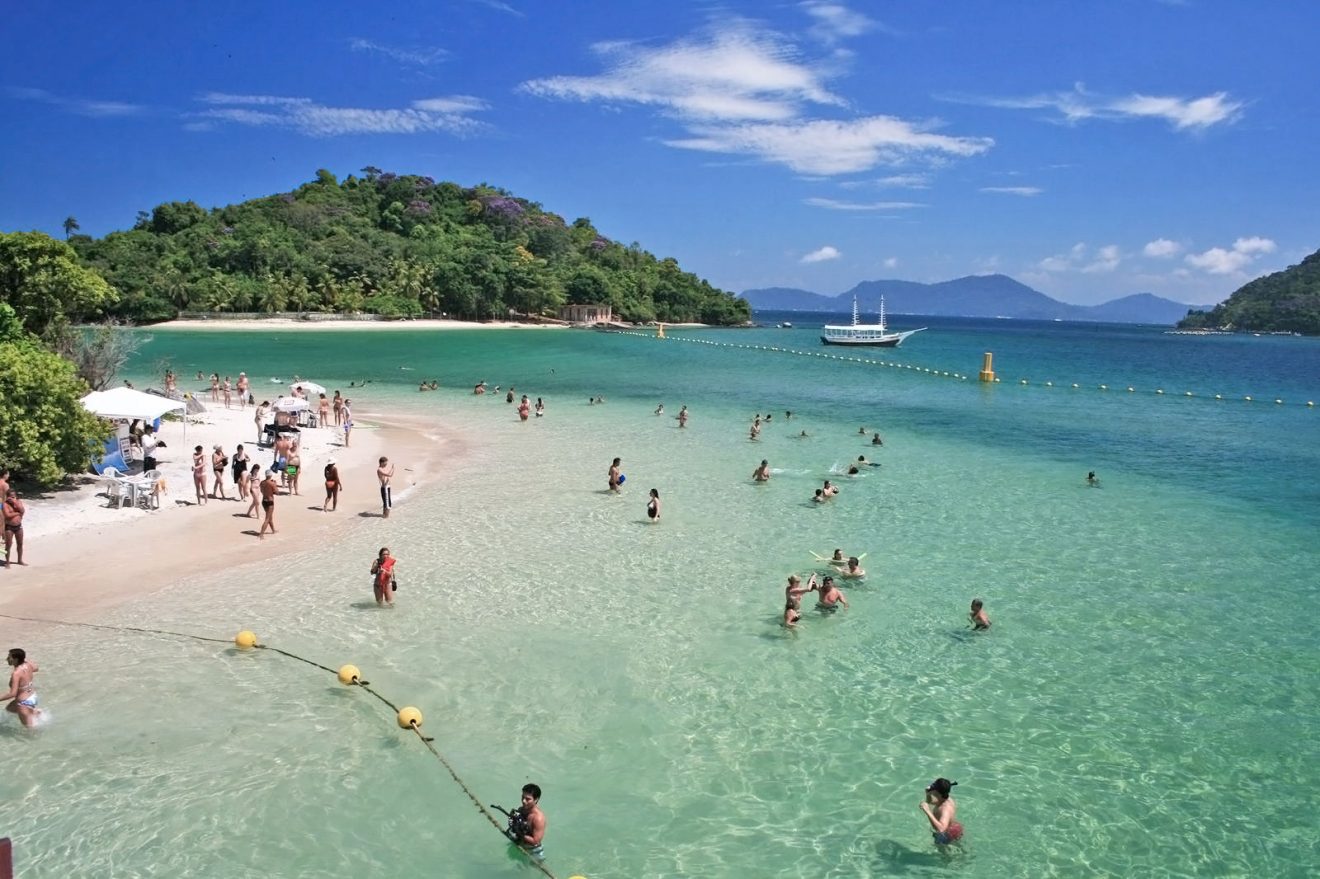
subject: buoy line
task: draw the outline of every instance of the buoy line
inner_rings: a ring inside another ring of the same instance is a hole
[[[655,336],[637,331],[610,330],[609,333],[665,341],[687,342],[725,348],[755,350],[821,358],[877,366],[904,369],[936,377],[946,377],[965,382],[969,376],[960,373],[896,362],[844,356],[818,351],[806,351],[775,346],[732,343],[678,336]],[[1016,382],[1001,382],[1000,378],[984,379],[985,383],[1013,385],[1024,387],[1068,388],[1076,390],[1084,387],[1078,383],[1034,382],[1024,378]],[[1224,401],[1235,399],[1221,394],[1198,394],[1188,390],[1180,394],[1167,394],[1163,388],[1158,388],[1151,392],[1156,396],[1178,396],[1205,400]],[[1271,401],[1274,406],[1286,406],[1286,401],[1280,397],[1255,397],[1246,394],[1238,401],[1247,403]],[[1296,405],[1306,409],[1315,409],[1316,405],[1313,399]],[[1106,392],[1112,389],[1108,384],[1100,384],[1090,389]],[[1131,386],[1123,386],[1127,393],[1137,393],[1137,389]]]
[[[312,666],[336,676],[342,684],[361,688],[394,711],[399,726],[415,733],[419,740],[441,764],[477,809],[503,837],[508,838],[496,817],[485,807],[434,744],[434,738],[424,735],[421,728],[423,720],[420,710],[412,707],[399,708],[386,697],[372,688],[369,681],[363,680],[356,666],[346,665],[337,671],[312,660],[274,646],[258,643],[255,634],[248,630],[240,631],[234,639],[221,639],[193,634],[131,626],[115,626],[100,624],[18,616],[0,612],[0,617],[12,620],[54,625],[167,636],[219,644],[234,644],[240,650],[256,649],[267,650]],[[556,878],[540,859],[529,855],[527,860],[549,879]],[[584,879],[578,875],[569,879]]]

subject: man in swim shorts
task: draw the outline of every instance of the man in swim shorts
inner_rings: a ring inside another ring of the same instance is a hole
[[[539,805],[542,792],[539,786],[532,783],[523,786],[521,793],[521,804],[514,814],[522,819],[515,827],[511,820],[510,839],[537,857],[543,857],[543,840],[547,825],[547,820]]]
[[[827,575],[823,579],[819,588],[819,594],[817,608],[823,612],[832,613],[838,610],[839,606],[848,607],[847,599],[835,584],[832,576]]]
[[[42,714],[38,706],[38,699],[32,681],[33,676],[38,670],[37,665],[27,660],[25,651],[20,648],[14,648],[8,651],[7,663],[12,669],[8,692],[0,700],[9,702],[5,710],[17,714],[24,726],[30,728],[36,725]]]
[[[383,512],[383,518],[389,518],[392,505],[392,499],[390,483],[395,471],[394,465],[389,462],[387,457],[381,456],[376,473],[379,481]]]
[[[16,490],[11,487],[6,490],[2,503],[5,557],[7,566],[11,562],[10,553],[16,543],[17,557],[11,561],[21,566],[25,565],[23,558],[24,541],[23,518],[26,512],[25,506],[19,498]]]
[[[956,805],[951,796],[951,787],[958,783],[943,778],[938,778],[926,788],[924,801],[919,806],[927,818],[932,830],[935,845],[943,846],[956,842],[963,837],[963,826],[955,820]]]

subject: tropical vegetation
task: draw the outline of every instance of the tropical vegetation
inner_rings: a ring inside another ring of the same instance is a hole
[[[536,204],[489,185],[466,187],[421,176],[392,174],[370,166],[340,182],[327,169],[294,191],[209,210],[191,201],[165,203],[139,215],[133,228],[97,239],[73,233],[78,222],[71,216],[64,226],[82,264],[103,276],[121,295],[103,313],[140,323],[172,318],[182,311],[371,313],[388,317],[412,317],[430,313],[474,320],[554,314],[564,303],[608,303],[623,320],[736,324],[750,319],[747,303],[682,270],[673,258],[658,259],[635,243],[627,246],[603,236],[586,217],[569,222]]]
[[[1192,311],[1178,326],[1187,328],[1217,328],[1261,332],[1294,332],[1304,334],[1320,334],[1320,251],[1316,251],[1296,266],[1251,281],[1234,292],[1227,300],[1208,311]]]

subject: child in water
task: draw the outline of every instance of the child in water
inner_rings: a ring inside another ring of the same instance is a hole
[[[944,778],[938,778],[926,788],[924,800],[919,806],[927,818],[931,827],[935,844],[941,846],[956,842],[963,836],[963,827],[955,820],[956,805],[951,796],[951,789],[956,783]]]
[[[973,630],[988,630],[992,624],[983,608],[983,603],[981,599],[977,598],[972,600],[969,616]]]

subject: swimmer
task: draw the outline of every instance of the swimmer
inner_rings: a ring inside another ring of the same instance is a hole
[[[798,436],[798,438],[808,438],[808,434],[806,430],[804,430],[806,429],[802,430]]]
[[[816,577],[813,572],[806,586],[802,585],[800,577],[795,574],[789,576],[785,590],[785,606],[783,620],[783,626],[793,628],[800,619],[800,600],[803,595],[817,588]]]
[[[817,608],[823,612],[836,612],[840,604],[845,608],[849,607],[847,599],[834,583],[834,577],[827,575],[823,579],[819,588],[819,595]]]
[[[864,455],[859,455],[856,462],[857,466],[878,467],[882,466],[881,464],[874,462],[867,461]]]
[[[812,499],[813,503],[824,503],[827,499],[822,489],[817,488]]]
[[[988,630],[991,626],[991,622],[983,607],[983,602],[980,598],[971,600],[971,609],[969,615],[970,622],[974,630]]]
[[[863,426],[859,428],[859,435],[866,435],[867,433],[867,429]]]
[[[857,476],[860,472],[859,468],[854,464],[849,466],[847,473],[848,476]]]
[[[842,566],[847,564],[848,558],[843,555],[841,548],[836,548],[829,560],[829,564]]]
[[[664,411],[664,405],[662,401],[657,407],[654,413],[657,417],[663,415]]]
[[[33,685],[32,678],[39,669],[36,664],[27,660],[25,651],[20,648],[13,648],[8,651],[7,663],[12,669],[8,692],[0,700],[10,702],[5,707],[6,711],[17,714],[24,726],[30,728],[36,726],[43,713],[38,707],[38,698]]]
[[[872,436],[871,444],[877,446],[882,446],[883,442],[879,434],[877,433]]]
[[[931,827],[935,844],[941,846],[956,842],[963,836],[963,827],[955,820],[956,805],[951,796],[951,788],[958,783],[943,778],[938,778],[926,788],[925,796],[920,808],[927,818]]]
[[[1086,484],[1090,487],[1099,487],[1100,483],[1099,480],[1094,471],[1090,471],[1087,475],[1086,480]]]
[[[860,567],[860,559],[857,557],[850,557],[847,561],[846,566],[839,572],[839,576],[848,579],[863,579],[866,575],[865,570]]]
[[[785,419],[787,420],[791,420],[792,416],[792,412],[787,410],[785,412]]]
[[[757,482],[768,482],[771,476],[767,460],[763,459],[758,467],[754,471],[752,475],[753,480]]]
[[[838,495],[839,489],[830,482],[827,478],[824,482],[822,489],[823,493],[828,499]]]

